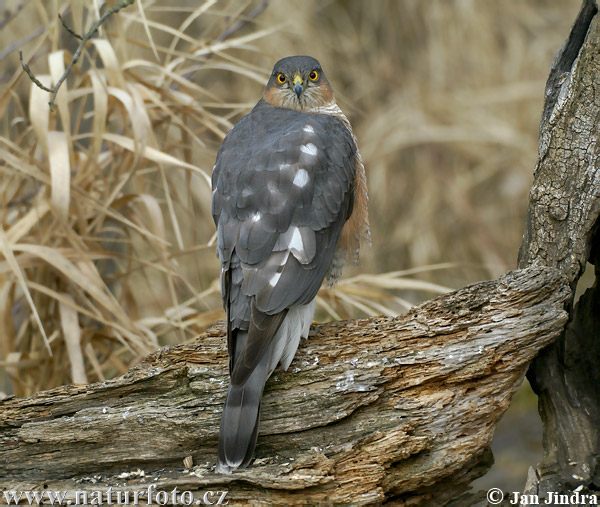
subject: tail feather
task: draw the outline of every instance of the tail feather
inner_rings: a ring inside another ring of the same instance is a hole
[[[268,375],[268,353],[265,356],[244,383],[240,385],[230,385],[227,395],[221,422],[219,444],[219,458],[217,466],[217,472],[230,473],[233,469],[246,467],[252,459],[257,440],[261,397]]]
[[[307,337],[313,316],[315,304],[314,299],[311,303],[290,309],[260,360],[248,377],[237,383],[234,374],[227,394],[221,421],[219,444],[219,454],[216,472],[221,473],[230,473],[237,468],[245,468],[252,460],[257,440],[261,400],[265,384],[279,361],[286,370],[293,359],[301,337]],[[235,333],[234,364],[242,358],[247,342],[248,332],[237,329]]]

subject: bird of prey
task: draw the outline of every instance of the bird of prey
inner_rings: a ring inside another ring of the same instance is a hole
[[[349,121],[336,103],[332,88],[317,60],[308,56],[291,56],[276,62],[262,98],[253,109],[228,132],[218,152],[212,175],[212,213],[217,229],[217,249],[221,264],[221,294],[226,312],[230,383],[221,420],[217,471],[224,473],[248,466],[252,459],[257,438],[260,404],[265,382],[279,363],[286,370],[296,353],[301,337],[307,337],[315,309],[315,297],[324,280],[333,283],[340,275],[346,256],[357,260],[360,241],[368,236],[367,195],[365,171]]]

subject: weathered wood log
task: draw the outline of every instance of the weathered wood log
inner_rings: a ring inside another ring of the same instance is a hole
[[[544,424],[544,460],[536,469],[531,471],[526,493],[546,497],[548,492],[565,493],[584,486],[582,493],[597,492],[600,485],[600,378],[598,367],[600,360],[600,237],[598,233],[600,222],[600,21],[595,0],[585,0],[570,35],[553,62],[546,88],[546,99],[540,127],[540,145],[534,183],[530,195],[527,225],[519,257],[519,267],[534,265],[560,269],[568,281],[572,292],[568,307],[570,314],[569,323],[560,339],[542,353],[532,364],[528,377],[539,398],[540,413]],[[577,283],[588,261],[595,265],[596,279],[595,287],[587,291],[577,305],[573,306]]]
[[[365,503],[393,499],[422,503],[441,502],[459,495],[475,477],[484,473],[491,462],[489,448],[496,423],[508,406],[533,357],[561,333],[567,318],[564,306],[572,291],[558,270],[534,267],[511,272],[495,281],[478,283],[425,303],[398,318],[377,318],[320,325],[313,336],[303,342],[288,372],[277,371],[266,387],[262,409],[262,420],[256,461],[250,468],[227,475],[214,474],[219,421],[227,383],[225,339],[222,325],[212,328],[194,344],[163,348],[123,377],[97,384],[65,386],[22,399],[0,402],[0,489],[42,489],[77,490],[146,490],[147,483],[154,483],[158,490],[227,490],[229,502],[304,503]],[[185,471],[182,460],[191,455],[196,466]]]

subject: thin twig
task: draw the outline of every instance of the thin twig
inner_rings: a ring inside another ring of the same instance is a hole
[[[23,60],[23,58],[22,51],[19,51],[19,55],[22,67],[25,72],[29,77],[32,81],[36,85],[43,90],[51,93],[55,91],[53,88],[49,88],[45,86],[37,79],[28,66]]]
[[[60,16],[58,16],[66,30],[74,36],[81,39],[80,43],[65,71],[53,88],[47,88],[35,77],[29,68],[24,62],[22,56],[22,52],[19,51],[22,67],[33,83],[43,90],[52,93],[49,103],[51,112],[53,109],[56,97],[58,91],[70,72],[73,66],[78,60],[87,41],[90,40],[102,24],[112,15],[124,8],[132,4],[135,0],[123,0],[121,3],[109,9],[99,18],[85,35],[79,36],[65,24]]]
[[[58,17],[66,31],[68,32],[74,37],[82,41],[83,37],[77,33],[71,28],[68,26],[59,13]]]

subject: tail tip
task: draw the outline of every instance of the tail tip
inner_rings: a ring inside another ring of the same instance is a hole
[[[227,474],[227,475],[231,474],[235,467],[229,466],[231,465],[224,464],[219,460],[217,463],[215,471],[218,474]]]
[[[235,462],[231,462],[230,460],[219,458],[216,465],[215,472],[221,474],[231,474],[235,470],[239,468],[246,468],[248,464],[241,461]]]

